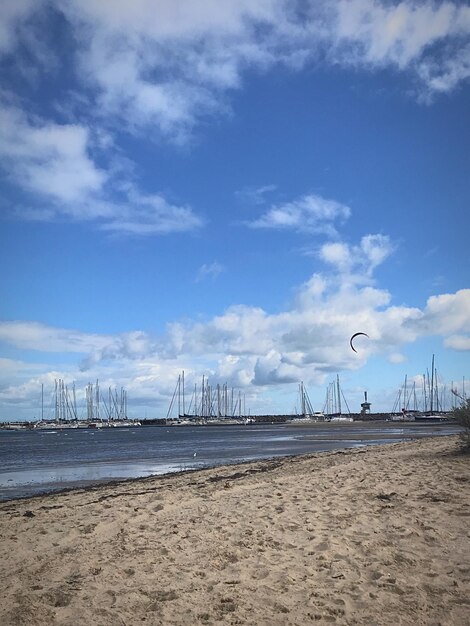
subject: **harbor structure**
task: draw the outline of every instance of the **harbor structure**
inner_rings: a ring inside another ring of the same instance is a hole
[[[372,403],[368,402],[367,391],[364,391],[364,401],[361,405],[361,415],[370,414],[371,410],[371,404]]]

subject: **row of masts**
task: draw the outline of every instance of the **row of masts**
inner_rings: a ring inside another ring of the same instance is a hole
[[[200,387],[195,383],[188,406],[184,370],[178,377],[166,418],[170,419],[177,411],[178,418],[240,418],[249,416],[250,411],[246,409],[246,396],[240,391],[228,387],[227,383],[211,386],[207,377],[203,375]],[[299,410],[295,407],[295,414],[302,417],[310,417],[314,415],[314,410],[304,383],[300,381],[299,388]]]
[[[220,385],[213,386],[209,384],[209,379],[203,375],[200,387],[195,383],[188,406],[186,402],[187,395],[185,383],[185,375],[184,370],[178,377],[175,389],[167,413],[167,419],[171,417],[177,408],[178,417],[218,418],[225,417],[239,417],[246,416],[246,395],[237,390],[228,387],[227,383]]]
[[[434,354],[432,360],[431,373],[428,369],[422,376],[421,381],[414,380],[410,383],[406,375],[403,386],[399,389],[392,411],[392,413],[422,412],[426,414],[439,413],[456,408],[456,402],[455,398],[462,399],[466,399],[465,382],[465,377],[462,381],[462,390],[460,394],[454,386],[453,380],[450,389],[452,396],[452,406],[449,408],[449,399],[448,388],[439,381],[438,373],[435,364]]]
[[[119,393],[117,389],[108,388],[108,402],[106,402],[105,397],[101,394],[98,379],[95,385],[89,383],[86,388],[87,419],[101,421],[103,418],[109,420],[120,420],[127,419],[127,392],[122,386]]]
[[[349,415],[350,413],[350,409],[340,385],[339,375],[337,375],[335,381],[330,382],[328,386],[327,386],[325,402],[323,408],[323,414],[330,416],[342,416],[345,406]]]
[[[78,419],[77,414],[77,410],[75,384],[72,385],[72,389],[70,392],[67,385],[65,385],[63,379],[55,379],[54,404],[54,418],[57,422],[62,421]],[[43,387],[42,385],[41,420],[44,416],[43,395]]]
[[[91,383],[87,385],[85,390],[86,406],[86,418],[88,421],[119,420],[127,419],[127,409],[128,403],[127,392],[122,386],[119,393],[117,389],[108,388],[107,399],[102,393],[97,379],[95,384]],[[77,421],[79,418],[77,406],[75,383],[70,388],[65,384],[63,379],[55,379],[54,398],[54,421],[58,422],[73,421]],[[41,421],[44,421],[44,384],[41,387]]]
[[[188,405],[187,400],[188,396],[185,384],[185,374],[183,370],[178,379],[167,414],[167,420],[177,410],[178,417],[223,418],[245,417],[251,412],[246,407],[246,395],[239,390],[228,387],[227,383],[213,386],[209,384],[209,379],[203,375],[201,385],[194,384]],[[410,384],[406,375],[403,387],[399,390],[392,413],[413,411],[427,413],[448,411],[446,386],[440,384],[433,354],[431,371],[427,370],[423,375],[421,384],[416,379]],[[119,390],[109,387],[104,396],[97,379],[95,384],[89,382],[85,389],[86,407],[86,417],[87,421],[126,420],[128,404],[127,392],[122,386]],[[62,379],[56,379],[54,393],[54,418],[56,422],[75,421],[79,420],[75,383],[69,388]],[[350,410],[340,385],[338,374],[335,380],[328,385],[322,413],[326,416],[341,416],[346,409],[350,415]],[[295,408],[295,414],[305,417],[314,415],[313,407],[303,382],[299,386],[300,411]],[[461,394],[456,390],[452,381],[450,390],[455,399],[466,400],[465,379],[463,379]],[[44,420],[44,385],[42,385],[41,396],[41,420]],[[360,406],[371,409],[367,400]]]
[[[183,370],[178,377],[166,417],[168,420],[177,413],[178,418],[222,418],[226,417],[239,418],[247,416],[245,394],[228,387],[227,383],[221,385],[211,386],[207,377],[203,376],[201,385],[194,384],[189,405],[187,405],[187,391],[185,381],[185,374]],[[324,415],[341,415],[343,406],[347,407],[348,415],[350,412],[349,407],[340,386],[338,375],[336,380],[327,387],[327,397],[323,411]],[[299,398],[299,406],[294,409],[294,415],[306,418],[321,415],[321,412],[315,413],[306,388],[303,382],[300,382],[298,394]]]

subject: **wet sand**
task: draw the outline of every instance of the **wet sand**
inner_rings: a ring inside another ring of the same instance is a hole
[[[163,477],[147,478],[0,504],[0,623],[4,625],[65,624],[69,625],[204,624],[302,625],[310,623],[365,624],[467,624],[470,611],[470,458],[457,453],[457,437],[453,436],[216,468]]]

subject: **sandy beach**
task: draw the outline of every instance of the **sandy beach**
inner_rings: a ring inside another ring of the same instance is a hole
[[[0,623],[5,626],[43,624],[92,625],[173,624],[302,624],[315,623],[360,624],[468,624],[470,612],[470,458],[457,453],[457,437],[453,436],[239,465],[136,480],[0,504],[0,582],[1,586]]]

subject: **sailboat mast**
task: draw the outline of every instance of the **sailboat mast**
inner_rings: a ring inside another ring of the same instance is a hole
[[[73,382],[73,409],[75,420],[78,420],[77,412],[76,399],[76,395],[75,382]]]
[[[340,390],[339,375],[337,375],[337,387],[338,405],[338,412],[340,416],[341,414],[341,399]]]
[[[431,383],[430,412],[433,413],[433,409],[434,391],[434,355],[433,353],[432,360]]]
[[[178,391],[178,418],[181,414],[181,375],[179,375],[178,378],[178,385],[177,383]]]
[[[97,378],[96,382],[95,391],[95,405],[96,419],[99,420],[100,418],[100,406],[99,387],[99,383]]]
[[[426,383],[426,378],[424,373],[423,375],[423,390],[424,408],[424,412],[428,411],[427,410],[427,402]]]

